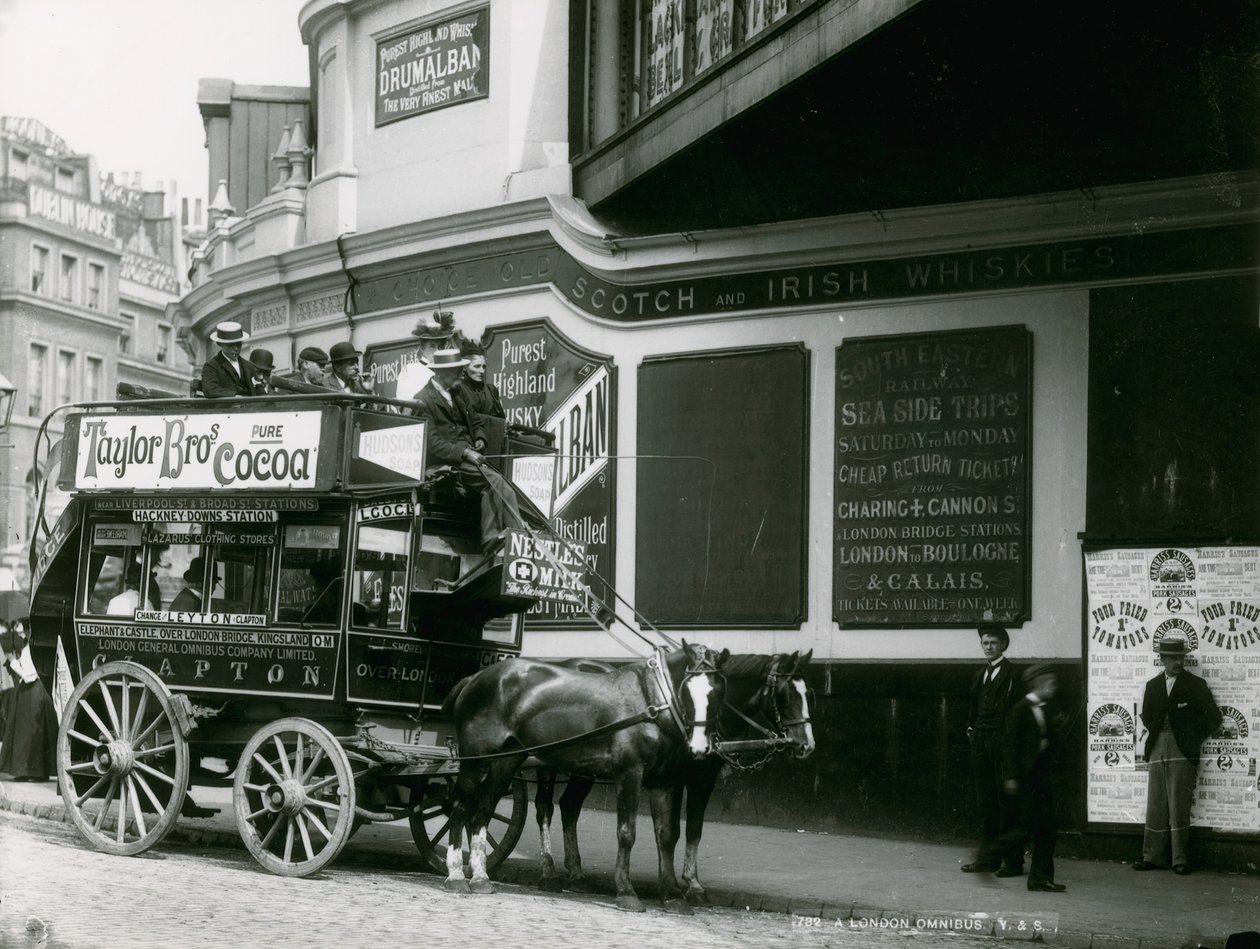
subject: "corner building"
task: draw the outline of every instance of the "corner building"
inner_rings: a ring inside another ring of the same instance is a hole
[[[513,420],[557,434],[554,519],[588,548],[596,572],[660,629],[739,652],[814,651],[816,755],[725,779],[711,815],[822,829],[971,837],[975,822],[964,731],[981,621],[1012,629],[1011,659],[1050,661],[1060,674],[1069,735],[1062,766],[1062,847],[1130,855],[1142,822],[1132,688],[1155,672],[1150,639],[1166,617],[1222,585],[1173,597],[1153,580],[1136,596],[1147,549],[1179,549],[1215,577],[1250,574],[1260,527],[1257,360],[1257,154],[1250,128],[1260,30],[1254,9],[1232,2],[1190,29],[1074,2],[1019,14],[999,3],[686,0],[312,3],[298,23],[313,64],[309,91],[203,83],[199,101],[211,146],[212,228],[194,258],[194,288],[178,305],[202,345],[217,321],[240,319],[283,366],[303,346],[353,340],[382,393],[404,396],[415,322],[442,307],[487,348],[489,371]],[[624,650],[577,614],[531,616],[525,654],[625,658]],[[1255,832],[1207,814],[1200,840],[1223,865],[1255,855]],[[1128,712],[1128,730],[1104,757],[1092,719],[1108,703]],[[1141,620],[1107,632],[1089,611],[1110,592]],[[1107,685],[1089,645],[1126,648],[1124,676]]]

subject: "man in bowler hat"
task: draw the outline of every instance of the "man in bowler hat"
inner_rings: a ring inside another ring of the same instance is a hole
[[[327,384],[333,388],[341,391],[359,394],[372,394],[372,389],[361,374],[359,364],[360,352],[350,342],[338,342],[332,346],[329,354],[333,372],[328,378]]]
[[[271,379],[274,368],[274,356],[268,349],[257,348],[250,352],[248,362],[253,368],[255,394],[264,395],[272,393]]]
[[[215,399],[246,397],[259,394],[255,388],[251,364],[241,356],[241,345],[251,337],[238,322],[230,321],[217,324],[209,339],[218,346],[219,352],[203,365],[201,376],[201,389],[206,398]]]
[[[202,611],[203,590],[206,585],[206,562],[203,556],[194,556],[183,576],[186,585],[176,594],[169,607],[171,612],[198,612]],[[219,580],[217,564],[209,579],[209,585],[212,593]]]
[[[1021,693],[1016,684],[1018,677],[1004,654],[1009,645],[1009,634],[1005,628],[996,624],[985,624],[978,628],[981,647],[986,659],[986,665],[976,673],[972,683],[967,733],[971,746],[971,764],[978,809],[981,817],[981,842],[977,859],[961,867],[963,872],[972,873],[996,872],[997,877],[1018,876],[1024,872],[1022,842],[1011,844],[1000,855],[1000,866],[994,859],[990,843],[1016,826],[1015,802],[1002,792],[1003,745],[1008,711],[1019,701]]]
[[[1164,671],[1146,682],[1141,710],[1141,719],[1148,732],[1143,755],[1148,763],[1147,802],[1142,859],[1133,863],[1133,869],[1143,871],[1162,868],[1170,864],[1176,874],[1184,875],[1190,872],[1187,849],[1191,811],[1202,742],[1220,726],[1221,713],[1204,679],[1184,669],[1187,646],[1185,638],[1164,636],[1159,643],[1158,652]]]

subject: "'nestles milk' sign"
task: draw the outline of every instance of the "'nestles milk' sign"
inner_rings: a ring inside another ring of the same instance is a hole
[[[103,207],[31,183],[29,187],[28,213],[32,216],[38,217],[106,239],[113,239],[117,236],[116,215]]]
[[[86,415],[81,419],[77,444],[74,487],[84,489],[152,489],[156,488],[205,489],[278,489],[314,487],[320,440],[320,412],[315,412],[265,413],[152,417]]]
[[[489,7],[484,7],[437,22],[433,22],[377,42],[376,55],[377,78],[375,124],[379,126],[436,109],[488,96],[489,66]]]

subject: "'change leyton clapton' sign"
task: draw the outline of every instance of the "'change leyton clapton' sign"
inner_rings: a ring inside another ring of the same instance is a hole
[[[376,127],[436,109],[488,96],[489,70],[489,7],[485,7],[428,24],[378,42],[376,53],[376,102],[375,123]]]

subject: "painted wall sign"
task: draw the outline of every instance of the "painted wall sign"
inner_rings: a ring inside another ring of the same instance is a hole
[[[29,214],[105,239],[113,240],[117,235],[117,218],[114,212],[104,207],[31,183],[28,187],[28,210]]]
[[[594,273],[554,245],[529,251],[486,257],[364,281],[354,286],[356,313],[367,313],[517,287],[551,285],[575,307],[593,316],[623,322],[640,322],[721,313],[829,305],[855,305],[869,302],[1113,282],[1151,277],[1257,270],[1260,257],[1251,227],[1228,226],[1192,231],[1158,232],[920,256],[846,262],[646,283],[621,283]]]
[[[73,487],[81,489],[281,489],[314,487],[320,448],[321,415],[320,411],[176,416],[81,415],[75,447]]]
[[[1144,824],[1148,772],[1142,755],[1148,734],[1139,717],[1146,682],[1163,671],[1157,655],[1160,641],[1171,636],[1187,641],[1187,669],[1204,678],[1223,714],[1220,728],[1203,743],[1191,823],[1228,832],[1260,833],[1260,793],[1256,776],[1260,753],[1260,737],[1254,733],[1260,716],[1260,549],[1253,546],[1113,548],[1084,553],[1088,611],[1084,629],[1088,726],[1086,774],[1088,822]]]
[[[376,48],[376,101],[375,124],[379,126],[441,108],[486,97],[489,93],[489,7],[483,7],[378,41]]]
[[[174,294],[179,293],[179,285],[174,266],[166,261],[129,251],[124,251],[120,267],[120,278],[155,289]]]
[[[1031,382],[1031,336],[1022,326],[849,340],[837,349],[836,388],[834,526],[834,620],[842,627],[972,626],[981,622],[1020,623],[1029,617],[1029,454]]]
[[[137,617],[136,621],[77,621],[75,625],[81,674],[104,662],[125,659],[140,662],[157,673],[170,688],[207,692],[226,692],[278,696],[333,698],[340,637],[336,632],[260,629],[251,624],[210,627],[190,624],[147,625]]]

